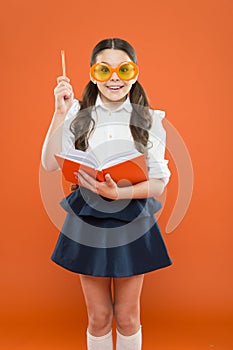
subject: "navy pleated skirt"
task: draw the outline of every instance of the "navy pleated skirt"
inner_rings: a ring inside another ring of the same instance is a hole
[[[61,201],[61,205],[67,213],[65,221],[61,231],[55,248],[51,258],[54,262],[66,269],[80,274],[105,277],[124,277],[142,274],[171,265],[172,263],[168,253],[159,228],[154,215],[161,207],[161,203],[153,198],[115,200],[111,200],[96,194],[82,187],[79,187]]]

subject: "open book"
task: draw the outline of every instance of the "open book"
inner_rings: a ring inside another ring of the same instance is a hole
[[[139,152],[135,149],[131,149],[127,151],[119,153],[107,158],[101,163],[98,160],[92,152],[86,152],[74,149],[72,149],[65,155],[59,154],[55,154],[55,157],[59,165],[66,180],[73,183],[78,183],[77,179],[75,178],[74,173],[80,169],[86,172],[99,181],[105,181],[105,175],[109,173],[114,181],[123,186],[137,183],[148,180],[148,174],[145,155]]]

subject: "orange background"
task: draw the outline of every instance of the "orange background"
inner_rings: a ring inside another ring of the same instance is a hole
[[[142,320],[144,336],[144,349],[172,350],[177,349],[233,349],[233,341],[231,334],[233,306],[232,259],[232,118],[233,114],[232,99],[232,64],[233,60],[232,39],[233,2],[229,0],[171,0],[127,2],[122,0],[117,2],[42,0],[38,1],[18,0],[9,0],[1,5],[1,162],[1,184],[2,189],[1,204],[2,224],[0,249],[1,263],[0,291],[1,295],[1,348],[6,349],[85,349],[86,313],[78,277],[58,267],[49,260],[56,241],[58,232],[49,219],[41,201],[38,179],[41,147],[53,113],[53,89],[56,83],[56,76],[61,74],[60,59],[60,49],[66,49],[67,71],[78,99],[88,79],[89,56],[94,45],[100,40],[107,37],[121,37],[131,42],[137,52],[141,70],[140,79],[148,94],[153,107],[166,110],[166,116],[182,136],[189,151],[193,164],[195,180],[192,200],[185,218],[172,234],[163,234],[174,266],[146,275],[142,298]],[[173,159],[168,154],[172,176],[168,189],[166,205],[159,221],[163,232],[176,198],[178,188],[177,173]]]

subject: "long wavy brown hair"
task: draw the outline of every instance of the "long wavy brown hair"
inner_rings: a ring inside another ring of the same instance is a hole
[[[132,111],[129,125],[133,139],[134,139],[135,146],[141,153],[145,153],[147,156],[147,148],[149,136],[148,130],[151,128],[152,118],[149,109],[149,105],[147,96],[143,88],[137,80],[132,86],[129,95],[130,101],[132,105]],[[95,126],[95,122],[91,114],[98,95],[98,90],[97,85],[90,81],[86,86],[83,92],[82,101],[80,101],[80,109],[77,114],[70,127],[72,132],[75,136],[75,148],[84,151],[88,148],[88,139]],[[105,39],[99,42],[93,49],[90,61],[91,66],[96,63],[96,57],[102,50],[111,49],[121,50],[127,53],[132,61],[137,64],[137,57],[134,48],[125,40],[117,38]]]

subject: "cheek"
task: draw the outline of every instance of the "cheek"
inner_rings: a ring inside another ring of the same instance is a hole
[[[126,82],[124,88],[125,91],[129,92],[130,91],[133,84],[132,82]]]
[[[132,86],[134,82],[135,81],[127,81],[126,84],[126,86],[130,89]]]
[[[107,89],[103,83],[101,83],[97,82],[97,86],[100,91],[102,91],[106,88]]]

